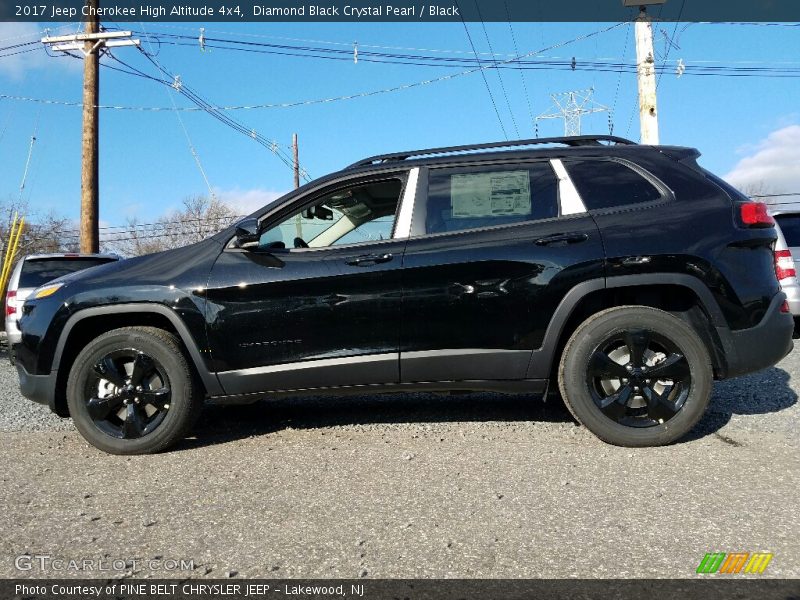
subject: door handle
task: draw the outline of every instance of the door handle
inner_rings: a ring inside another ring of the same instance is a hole
[[[588,240],[588,235],[583,233],[570,233],[568,234],[556,234],[537,239],[534,243],[539,246],[558,245],[566,245],[578,243]]]
[[[353,266],[361,266],[359,267],[371,266],[377,264],[389,262],[393,259],[393,255],[389,253],[383,254],[365,255],[346,260],[346,264]]]

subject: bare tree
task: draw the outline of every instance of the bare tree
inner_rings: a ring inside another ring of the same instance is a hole
[[[104,247],[124,255],[135,256],[181,247],[204,240],[214,234],[235,222],[238,216],[231,207],[218,199],[201,196],[193,196],[184,200],[182,209],[163,215],[155,223],[143,224],[136,219],[128,219],[127,230],[111,236],[104,243]]]
[[[4,252],[9,239],[9,234],[15,212],[20,217],[25,217],[25,221],[18,245],[17,257],[28,254],[75,251],[77,244],[77,239],[75,235],[75,225],[70,220],[51,211],[44,213],[31,212],[26,202],[21,202],[10,198],[0,201],[0,241]]]
[[[739,187],[740,191],[747,196],[754,199],[762,200],[766,200],[769,194],[775,193],[772,187],[763,180],[759,180],[759,181],[747,184]]]

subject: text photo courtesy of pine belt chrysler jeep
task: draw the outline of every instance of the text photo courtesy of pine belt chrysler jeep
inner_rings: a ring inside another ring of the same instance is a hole
[[[127,260],[70,275],[37,289],[24,304],[16,356],[22,394],[71,419],[88,442],[107,452],[128,454],[160,451],[187,435],[205,401],[239,403],[282,395],[378,393],[388,391],[494,391],[539,396],[558,391],[576,419],[604,441],[625,446],[663,445],[682,437],[698,422],[709,402],[713,382],[774,365],[792,349],[793,320],[776,277],[773,249],[777,233],[764,205],[753,202],[699,166],[694,148],[640,145],[613,136],[580,136],[461,146],[375,156],[305,185],[205,241],[183,248]]]

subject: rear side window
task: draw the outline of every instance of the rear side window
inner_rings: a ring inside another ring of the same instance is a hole
[[[557,200],[558,194],[558,181],[548,162],[526,164],[511,168],[503,168],[495,165],[454,169],[431,170],[429,174],[428,194],[426,216],[426,234],[452,232],[550,218],[558,216]]]
[[[774,217],[778,223],[789,247],[800,247],[800,213],[795,213],[791,214],[787,214],[777,215]]]
[[[50,259],[26,260],[23,264],[18,288],[35,288],[45,284],[59,277],[94,266],[114,261],[113,259],[103,258],[56,258]]]
[[[662,198],[661,192],[638,172],[619,162],[608,160],[581,159],[583,160],[562,160],[587,209],[595,210],[655,201]]]

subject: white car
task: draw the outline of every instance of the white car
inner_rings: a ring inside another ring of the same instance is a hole
[[[23,303],[33,290],[59,277],[81,270],[103,264],[120,260],[120,256],[108,254],[52,253],[54,254],[33,254],[22,257],[16,264],[10,276],[6,295],[5,312],[5,328],[10,357],[13,363],[14,357],[13,345],[21,342],[21,334],[18,324]]]
[[[778,236],[774,251],[776,271],[782,290],[786,295],[790,310],[796,321],[800,318],[800,285],[797,278],[797,270],[800,266],[800,206],[796,212],[785,211],[780,209],[771,209],[770,212],[776,221],[776,229]]]

